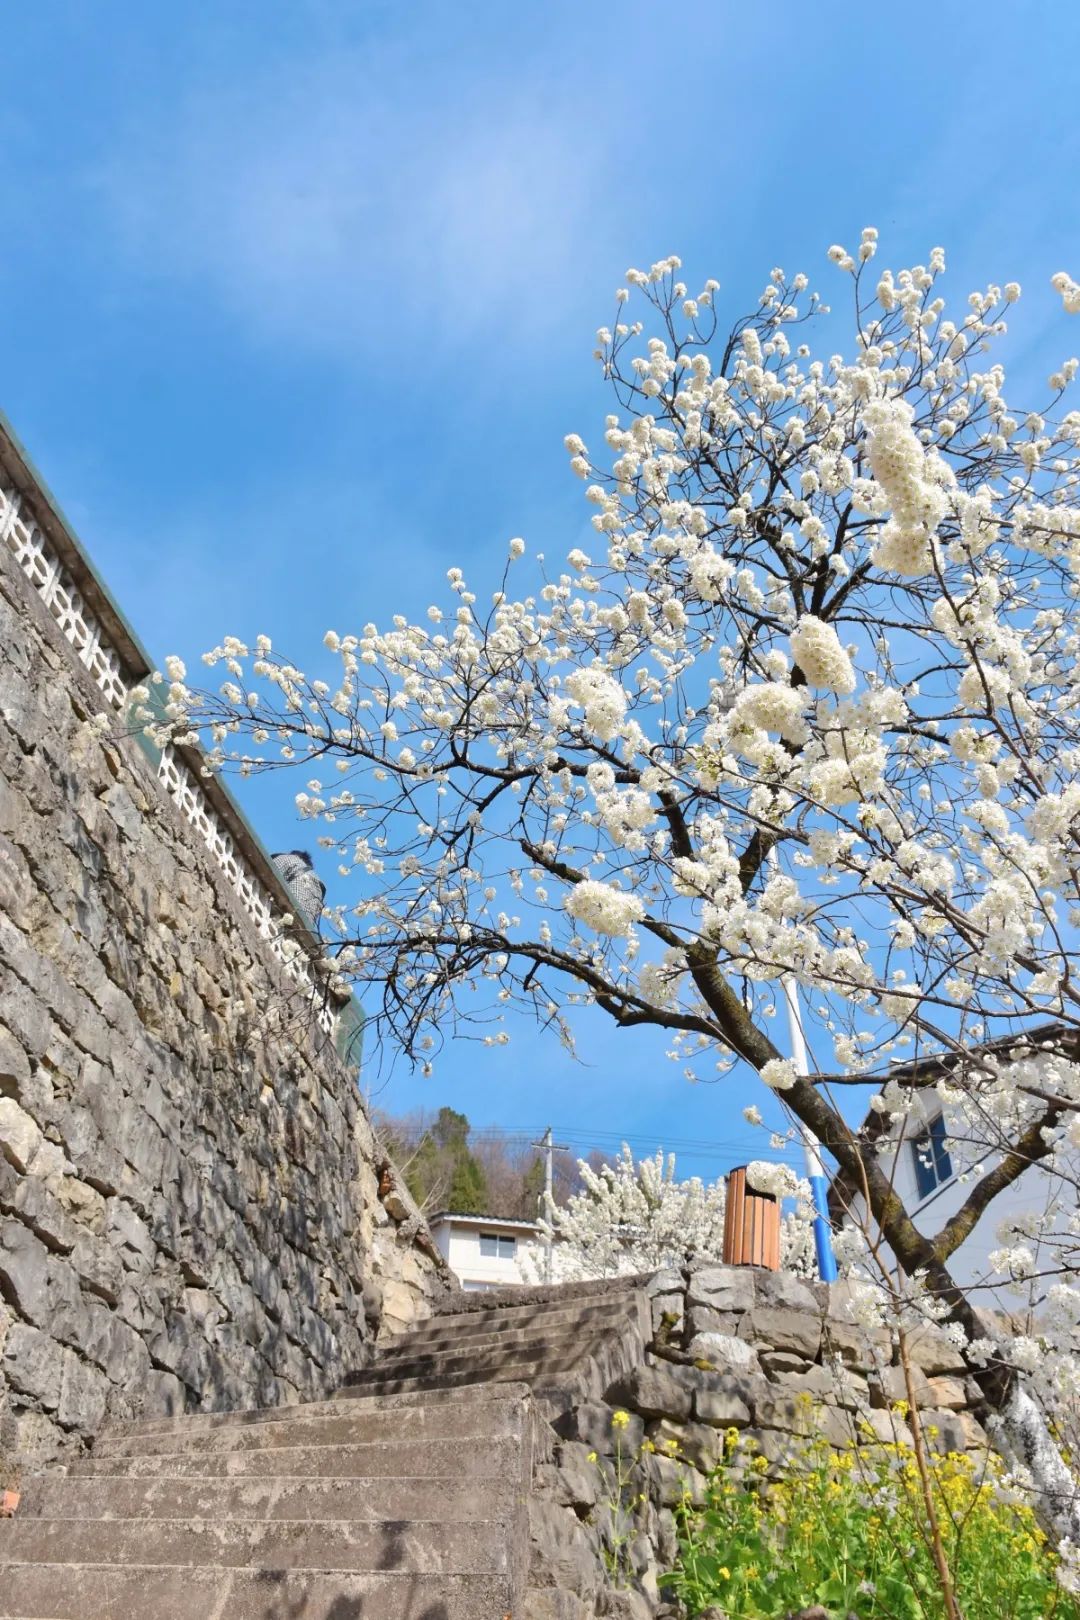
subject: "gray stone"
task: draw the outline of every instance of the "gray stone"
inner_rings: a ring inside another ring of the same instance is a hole
[[[661,1455],[672,1457],[676,1462],[685,1461],[706,1475],[714,1469],[723,1457],[724,1445],[722,1432],[710,1423],[674,1423],[666,1418],[648,1426],[647,1436]]]
[[[13,1194],[9,1203],[0,1190],[0,1205],[11,1210],[49,1248],[58,1253],[70,1253],[79,1237],[79,1230],[70,1219],[59,1201],[36,1174],[14,1178]]]
[[[109,1199],[107,1206],[105,1233],[108,1240],[118,1252],[126,1268],[135,1271],[148,1271],[152,1269],[157,1251],[147,1225],[129,1204],[122,1198]]]
[[[791,1373],[798,1374],[804,1373],[815,1364],[803,1356],[789,1350],[763,1350],[759,1353],[762,1367],[769,1378]]]
[[[929,1376],[962,1375],[968,1370],[962,1353],[942,1330],[928,1323],[911,1330],[908,1335],[908,1348],[911,1361]]]
[[[101,1426],[105,1415],[110,1384],[105,1376],[71,1350],[64,1350],[60,1394],[56,1420],[65,1428],[75,1429],[84,1434],[96,1434]]]
[[[0,1225],[0,1286],[5,1297],[12,1302],[19,1314],[29,1322],[43,1327],[48,1325],[50,1312],[49,1285],[49,1251],[37,1236],[17,1218],[5,1217]]]
[[[902,1367],[890,1366],[884,1368],[871,1379],[869,1386],[872,1405],[887,1408],[898,1402],[909,1400],[907,1381]],[[916,1365],[910,1369],[915,1402],[920,1409],[933,1404],[930,1382]]]
[[[531,1549],[530,1583],[539,1587],[552,1586],[586,1599],[594,1599],[604,1580],[603,1566],[595,1542],[573,1514],[565,1511],[556,1504],[539,1500],[534,1496],[528,1500]]]
[[[125,1272],[118,1256],[105,1241],[95,1238],[91,1233],[79,1233],[71,1252],[70,1260],[81,1286],[113,1306],[117,1306],[124,1284]]]
[[[698,1334],[692,1339],[688,1347],[688,1353],[696,1365],[704,1364],[717,1371],[729,1370],[742,1373],[756,1370],[758,1366],[757,1352],[747,1340],[723,1333],[706,1332]]]
[[[530,1620],[595,1620],[596,1611],[593,1602],[587,1602],[575,1594],[550,1588],[538,1589],[530,1586],[527,1596],[526,1612]]]
[[[678,1551],[678,1531],[674,1515],[668,1507],[659,1510],[656,1516],[655,1539],[658,1559],[662,1566],[671,1569],[675,1563]]]
[[[687,1327],[691,1338],[706,1333],[732,1335],[736,1333],[741,1316],[733,1312],[723,1312],[704,1305],[696,1304],[689,1306],[687,1314]]]
[[[808,1396],[820,1401],[838,1393],[839,1388],[836,1376],[822,1366],[814,1364],[805,1364],[801,1372],[789,1372],[766,1367],[771,1382],[780,1394],[789,1397]]]
[[[38,1125],[11,1095],[0,1096],[0,1152],[21,1174],[26,1171],[42,1143],[42,1134]]]
[[[143,1338],[114,1312],[94,1300],[87,1303],[88,1326],[83,1350],[107,1375],[111,1383],[127,1390],[135,1391],[144,1387],[151,1369],[149,1352]]]
[[[0,1012],[6,1025],[31,1059],[37,1059],[46,1051],[52,1033],[53,1023],[46,1005],[25,983],[11,975],[5,975],[6,982],[0,986]]]
[[[563,1441],[556,1448],[554,1473],[556,1477],[554,1487],[555,1499],[564,1505],[579,1509],[591,1509],[597,1502],[602,1482],[598,1463],[590,1460],[594,1453],[581,1442]]]
[[[555,1420],[555,1427],[559,1435],[568,1440],[581,1442],[588,1450],[596,1451],[601,1456],[614,1454],[617,1433],[623,1450],[626,1454],[637,1454],[644,1439],[644,1423],[640,1416],[631,1412],[629,1425],[617,1432],[612,1425],[613,1407],[598,1402],[583,1402],[575,1406]]]
[[[282,974],[198,830],[174,812],[137,745],[100,736],[86,723],[100,708],[101,696],[8,559],[0,558],[0,644],[5,647],[4,706],[10,725],[0,728],[0,1212],[22,1232],[0,1238],[0,1336],[33,1326],[76,1355],[65,1366],[64,1416],[72,1446],[98,1414],[104,1385],[113,1391],[114,1410],[130,1409],[149,1392],[158,1403],[208,1398],[247,1407],[288,1393],[326,1396],[343,1368],[358,1364],[384,1316],[405,1327],[441,1288],[439,1259],[412,1239],[423,1225],[409,1204],[398,1243],[380,1239],[372,1131],[357,1101],[355,1082]],[[56,1356],[51,1374],[37,1378],[52,1405],[18,1388],[19,1405],[58,1434]],[[278,881],[241,832],[238,840],[258,882]],[[229,1282],[231,1321],[208,1299],[221,1275]]]
[[[659,1453],[647,1457],[646,1469],[652,1500],[662,1508],[671,1508],[687,1500],[699,1505],[704,1501],[707,1487],[707,1480],[703,1474],[687,1462],[680,1462]]]
[[[796,1436],[782,1430],[755,1428],[740,1432],[739,1442],[744,1460],[749,1460],[756,1456],[763,1456],[770,1465],[770,1477],[774,1477],[804,1451],[806,1444],[806,1437]]]
[[[628,1588],[606,1588],[599,1594],[596,1614],[607,1620],[654,1620],[657,1610],[652,1596],[646,1592]]]
[[[101,1192],[88,1183],[69,1175],[63,1175],[50,1182],[51,1190],[57,1200],[79,1225],[96,1234],[101,1234],[105,1231],[106,1201]]]
[[[919,1414],[923,1435],[928,1449],[941,1453],[965,1451],[969,1443],[969,1431],[966,1425],[967,1414],[929,1408],[921,1408]]]
[[[8,1028],[0,1026],[0,1094],[22,1101],[31,1074],[30,1062],[24,1049]]]
[[[687,1295],[689,1305],[702,1305],[720,1312],[745,1312],[754,1305],[756,1280],[759,1274],[750,1268],[727,1266],[702,1268],[691,1275]]]
[[[912,1446],[912,1438],[909,1426],[895,1411],[871,1407],[863,1407],[856,1412],[855,1417],[857,1424],[866,1426],[877,1440],[887,1445],[898,1444],[908,1446]],[[862,1438],[860,1443],[866,1444],[866,1439]]]
[[[824,1299],[819,1299],[814,1286],[785,1271],[760,1271],[755,1274],[755,1303],[760,1306],[789,1308],[819,1315],[823,1314]]]
[[[673,1268],[666,1268],[656,1272],[651,1275],[645,1285],[646,1296],[651,1299],[660,1295],[682,1294],[684,1290],[684,1282],[681,1272]]]
[[[971,1404],[965,1382],[954,1377],[939,1376],[928,1380],[928,1404],[936,1409],[957,1411],[962,1410]]]
[[[37,1401],[48,1410],[55,1411],[60,1399],[64,1351],[48,1333],[18,1321],[8,1330],[0,1357],[0,1372],[13,1389]]]
[[[769,1387],[764,1387],[757,1390],[753,1401],[755,1426],[763,1429],[778,1429],[792,1434],[809,1435],[815,1427],[815,1404],[812,1397],[806,1394],[795,1396],[783,1393]]]
[[[607,1398],[614,1406],[624,1406],[646,1418],[670,1417],[681,1420],[689,1419],[691,1409],[691,1392],[667,1367],[642,1365],[615,1383],[606,1393]]]
[[[50,1256],[48,1267],[48,1329],[61,1342],[78,1347],[83,1345],[90,1330],[88,1304],[82,1294],[77,1273],[66,1257]]]
[[[751,1387],[748,1380],[729,1378],[719,1381],[719,1386],[695,1390],[693,1401],[694,1416],[703,1423],[722,1428],[731,1426],[744,1427],[751,1423],[751,1411],[748,1402]]]
[[[831,1316],[823,1323],[823,1355],[838,1357],[847,1365],[865,1371],[875,1368],[879,1361],[887,1362],[891,1354],[891,1338],[887,1330],[866,1328]]]
[[[756,1306],[741,1321],[739,1334],[774,1349],[787,1350],[804,1356],[809,1360],[815,1360],[821,1347],[822,1332],[821,1319],[813,1312],[795,1307]]]

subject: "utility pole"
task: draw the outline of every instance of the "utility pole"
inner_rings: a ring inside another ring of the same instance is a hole
[[[805,1125],[800,1128],[803,1143],[807,1175],[811,1188],[815,1212],[813,1227],[819,1275],[823,1281],[830,1282],[837,1280],[838,1270],[833,1248],[827,1198],[827,1181],[817,1136]],[[802,1079],[809,1076],[809,1065],[796,977],[789,973],[782,975],[781,980],[788,1017],[792,1060],[796,1072]],[[770,865],[774,871],[780,870],[775,845],[769,851]]]
[[[568,1144],[554,1144],[552,1128],[549,1124],[540,1140],[529,1144],[543,1151],[545,1158],[545,1187],[542,1204],[545,1221],[550,1221],[553,1187],[553,1156],[555,1151],[569,1151]],[[550,1284],[553,1279],[553,1239],[549,1232],[544,1238],[545,1253],[544,1264],[544,1274],[545,1282]]]

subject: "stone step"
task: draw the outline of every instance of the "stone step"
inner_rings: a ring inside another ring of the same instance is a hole
[[[602,1342],[629,1324],[630,1314],[623,1312],[617,1316],[609,1315],[598,1321],[580,1323],[569,1317],[507,1330],[496,1330],[467,1336],[451,1335],[444,1338],[406,1335],[391,1341],[380,1351],[372,1367],[389,1366],[406,1359],[449,1355],[472,1356],[500,1351],[510,1351],[554,1341]]]
[[[521,1476],[523,1442],[515,1435],[492,1440],[481,1433],[469,1439],[371,1442],[354,1445],[304,1445],[232,1452],[192,1451],[143,1456],[107,1456],[72,1459],[67,1465],[69,1477],[184,1478],[266,1479],[311,1477],[365,1480],[401,1477],[448,1477],[515,1480]]]
[[[522,1421],[521,1401],[493,1401],[478,1409],[476,1402],[464,1401],[459,1406],[449,1402],[433,1402],[406,1407],[352,1410],[335,1401],[317,1413],[301,1407],[279,1415],[277,1421],[231,1425],[193,1426],[185,1425],[158,1432],[114,1433],[107,1429],[94,1445],[93,1456],[149,1456],[201,1451],[234,1451],[268,1449],[284,1446],[349,1445],[376,1441],[453,1439],[462,1442],[474,1440],[482,1423],[483,1436],[493,1438],[520,1432]]]
[[[4,1529],[2,1557],[7,1566],[108,1564],[117,1569],[136,1565],[341,1571],[356,1573],[395,1569],[421,1574],[499,1574],[507,1569],[507,1528],[501,1524],[468,1522],[451,1524],[395,1519],[382,1523],[330,1520],[226,1520],[80,1521],[17,1517]]]
[[[478,1379],[526,1381],[533,1390],[547,1388],[570,1375],[575,1369],[575,1359],[547,1357],[534,1360],[513,1360],[501,1367],[496,1365],[487,1370],[466,1367],[462,1370],[419,1372],[405,1364],[400,1371],[384,1372],[370,1385],[344,1384],[337,1393],[337,1400],[348,1400],[356,1395],[365,1396],[370,1388],[378,1388],[387,1393],[419,1394],[468,1386]]]
[[[109,1476],[104,1486],[99,1478],[50,1474],[25,1480],[18,1510],[19,1522],[28,1518],[104,1520],[121,1519],[297,1520],[308,1519],[361,1520],[440,1519],[447,1523],[503,1520],[514,1510],[513,1482],[462,1477],[459,1470],[442,1477],[350,1478],[198,1478]]]
[[[111,1437],[130,1434],[152,1434],[278,1422],[302,1415],[315,1417],[340,1414],[335,1396],[323,1401],[291,1404],[277,1407],[187,1413],[148,1419],[111,1420],[103,1433]],[[400,1413],[403,1426],[408,1424],[407,1414],[449,1404],[456,1409],[465,1403],[508,1402],[524,1399],[529,1394],[527,1385],[500,1384],[494,1387],[479,1384],[467,1390],[432,1392],[421,1401],[408,1396],[370,1394],[363,1410]]]
[[[379,1388],[384,1379],[394,1380],[401,1377],[421,1377],[435,1373],[473,1372],[475,1382],[499,1374],[519,1363],[532,1363],[548,1360],[563,1362],[583,1355],[591,1348],[600,1348],[611,1342],[612,1334],[592,1337],[568,1332],[504,1344],[496,1341],[476,1349],[461,1347],[429,1354],[419,1351],[354,1371],[346,1377],[346,1387]]]
[[[500,1620],[511,1611],[511,1583],[504,1575],[418,1575],[404,1571],[355,1574],[317,1570],[275,1569],[250,1571],[140,1566],[119,1569],[104,1565],[0,1565],[0,1600],[6,1613],[27,1620],[212,1620],[280,1620],[301,1616],[306,1620]]]
[[[404,1340],[420,1340],[424,1338],[455,1338],[524,1329],[534,1324],[569,1322],[585,1325],[598,1324],[632,1313],[638,1296],[635,1290],[627,1289],[606,1295],[590,1296],[577,1300],[522,1304],[502,1303],[467,1310],[438,1313],[413,1327],[408,1333],[392,1337],[379,1346],[379,1353]]]

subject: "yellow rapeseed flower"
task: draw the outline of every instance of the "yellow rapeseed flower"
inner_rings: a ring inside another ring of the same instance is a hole
[[[630,1422],[630,1414],[626,1411],[622,1409],[618,1409],[612,1414],[611,1425],[613,1429],[620,1430],[627,1428]]]

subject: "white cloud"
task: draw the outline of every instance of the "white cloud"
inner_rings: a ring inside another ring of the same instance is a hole
[[[507,317],[542,331],[560,318],[577,294],[576,265],[583,248],[600,248],[594,210],[609,162],[604,140],[594,129],[584,145],[574,132],[581,112],[572,99],[517,79],[512,96],[425,70],[387,52],[328,56],[232,84],[195,89],[175,110],[157,108],[94,172],[93,185],[102,216],[144,274],[184,279],[217,294],[231,314],[268,338],[348,347],[392,341],[419,320],[434,327],[434,341],[459,340]]]

